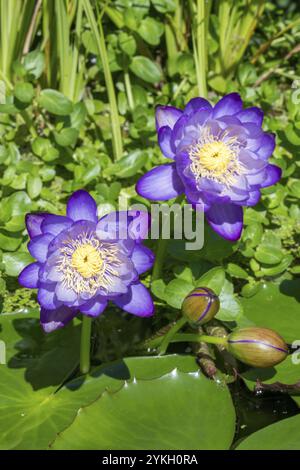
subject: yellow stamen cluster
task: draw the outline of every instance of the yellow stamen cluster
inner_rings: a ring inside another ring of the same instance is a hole
[[[189,148],[189,156],[191,160],[191,169],[197,179],[203,178],[207,178],[228,186],[233,185],[237,176],[241,174],[243,170],[243,167],[238,158],[239,145],[235,137],[228,137],[225,132],[218,136],[213,136],[208,129],[205,129],[196,143]]]
[[[100,287],[107,292],[113,281],[114,277],[118,276],[118,269],[121,264],[119,257],[119,251],[117,245],[107,242],[102,242],[92,233],[83,233],[74,239],[67,239],[62,245],[57,266],[58,271],[63,272],[63,282],[66,287],[73,290],[78,294],[86,293],[94,295]]]
[[[98,251],[91,245],[87,243],[87,244],[78,247],[73,253],[72,258],[71,266],[85,278],[89,278],[99,273],[103,264],[103,262]]]

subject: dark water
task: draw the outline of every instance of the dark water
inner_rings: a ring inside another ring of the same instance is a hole
[[[236,411],[237,417],[237,424],[233,447],[234,447],[246,437],[256,431],[283,419],[285,419],[300,413],[300,410],[295,402],[288,394],[277,392],[260,392],[256,394],[248,389],[241,379],[236,382],[229,385]]]

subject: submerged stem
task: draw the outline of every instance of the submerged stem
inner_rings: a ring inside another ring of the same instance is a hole
[[[82,324],[81,336],[80,351],[80,371],[83,375],[84,374],[88,373],[90,369],[90,352],[91,332],[92,320],[89,316],[83,315]]]

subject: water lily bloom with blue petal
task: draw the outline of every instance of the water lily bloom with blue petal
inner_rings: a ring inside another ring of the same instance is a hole
[[[168,200],[185,193],[188,202],[194,205],[197,209],[204,210],[208,223],[220,236],[232,241],[239,239],[243,226],[243,206],[254,206],[260,200],[260,189],[274,184],[281,178],[281,169],[267,161],[274,151],[275,139],[273,134],[262,131],[263,112],[258,107],[243,108],[242,100],[237,93],[231,93],[222,98],[214,107],[204,98],[194,98],[181,110],[171,106],[159,106],[156,111],[156,123],[160,148],[163,154],[174,161],[155,168],[147,173],[138,181],[136,189],[139,195],[152,200]]]
[[[96,202],[86,191],[78,190],[68,200],[66,216],[47,214],[27,214],[26,225],[31,240],[28,245],[29,252],[37,260],[22,271],[19,277],[20,284],[25,287],[38,289],[37,299],[41,307],[41,324],[47,333],[63,326],[79,313],[95,318],[102,313],[110,300],[119,307],[128,312],[141,317],[151,316],[154,311],[153,302],[148,291],[139,280],[139,276],[153,265],[154,257],[152,251],[142,245],[142,241],[147,235],[149,223],[148,213],[135,211],[117,212],[106,215],[98,221]]]

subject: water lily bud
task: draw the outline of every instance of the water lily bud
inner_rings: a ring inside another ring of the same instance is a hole
[[[228,351],[239,360],[253,367],[269,367],[274,366],[284,360],[288,354],[288,347],[282,338],[273,330],[265,328],[252,327],[236,330],[228,336]]]
[[[209,321],[218,313],[220,305],[219,299],[217,295],[211,289],[204,287],[198,287],[189,293],[184,300],[182,306],[182,311],[184,315],[188,318],[188,320],[198,325],[201,325]]]

